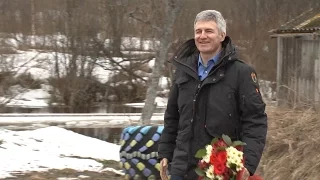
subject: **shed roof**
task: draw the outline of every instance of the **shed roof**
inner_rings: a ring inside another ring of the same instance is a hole
[[[268,32],[270,32],[276,34],[296,33],[309,33],[320,32],[320,8],[313,8],[301,14],[295,18],[284,24],[277,29],[274,29]]]

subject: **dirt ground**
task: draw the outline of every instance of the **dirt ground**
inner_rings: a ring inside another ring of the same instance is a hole
[[[87,171],[83,172],[78,172],[74,170],[70,169],[64,169],[62,170],[52,170],[45,172],[32,172],[27,174],[21,175],[19,175],[15,178],[5,178],[5,180],[76,180],[80,179],[87,180],[85,179],[92,180],[122,180],[125,178],[112,172],[106,172],[100,173]]]
[[[96,172],[87,171],[81,172],[71,169],[65,169],[61,170],[51,170],[44,172],[32,172],[25,174],[15,174],[16,178],[5,178],[5,180],[123,180],[124,176],[119,175],[109,171],[100,173]],[[114,161],[109,161],[104,163],[104,166],[107,167],[113,168],[119,170],[119,163]]]

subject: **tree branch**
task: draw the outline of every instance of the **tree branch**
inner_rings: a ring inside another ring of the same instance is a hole
[[[143,23],[143,24],[148,25],[153,29],[154,29],[159,32],[161,32],[162,29],[151,22],[150,19],[145,20],[141,18],[134,16],[134,14],[137,10],[136,8],[135,10],[128,13],[129,17]]]

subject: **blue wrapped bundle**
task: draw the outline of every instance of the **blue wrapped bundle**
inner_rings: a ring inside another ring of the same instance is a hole
[[[120,166],[124,171],[126,175],[126,179],[135,180],[155,180],[160,179],[159,169],[160,167],[159,161],[157,160],[158,156],[158,144],[162,132],[164,127],[162,126],[132,126],[125,128],[122,132],[120,141],[121,145],[120,152]]]

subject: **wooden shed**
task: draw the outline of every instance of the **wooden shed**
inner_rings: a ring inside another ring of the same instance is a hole
[[[269,31],[273,34],[270,36],[277,39],[277,105],[288,105],[292,107],[300,106],[305,106],[310,107],[310,105],[319,110],[320,100],[320,9],[310,9],[299,16],[281,26],[282,27]]]

